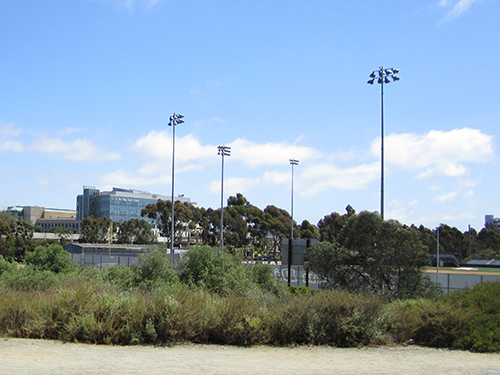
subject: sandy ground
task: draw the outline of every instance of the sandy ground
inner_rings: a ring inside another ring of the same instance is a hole
[[[2,339],[0,341],[0,375],[69,374],[220,374],[360,374],[431,374],[435,375],[448,374],[500,374],[500,354],[479,354],[467,352],[431,349],[413,346],[407,347],[391,347],[356,349],[338,349],[326,347],[305,347],[289,348],[255,347],[249,348],[209,345],[185,345],[170,347],[132,346],[127,347],[90,345],[41,340],[15,339]]]

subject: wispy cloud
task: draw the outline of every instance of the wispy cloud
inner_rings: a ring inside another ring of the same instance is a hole
[[[453,1],[443,0],[439,0],[438,4],[439,6],[447,9],[448,11],[443,20],[450,20],[459,17],[463,13],[469,9],[472,5],[479,0],[463,0]]]
[[[135,8],[139,6],[144,7],[144,9],[148,10],[150,9],[159,3],[164,0],[90,0],[93,1],[97,1],[105,3],[109,3],[119,8],[125,9],[130,11],[135,9]]]
[[[283,167],[288,165],[288,159],[296,157],[305,168],[299,168],[296,173],[297,192],[302,196],[315,196],[331,190],[363,190],[380,177],[379,151],[380,139],[375,139],[370,145],[370,153],[376,161],[366,163],[364,160],[366,153],[360,152],[357,160],[351,155],[348,167],[341,167],[325,160],[336,160],[311,147],[300,145],[300,139],[293,143],[287,141],[259,143],[240,138],[226,145],[231,146],[231,156],[226,162],[241,165],[240,175],[227,178],[225,184],[230,191],[248,192],[258,187],[289,183],[289,171],[284,172]],[[386,162],[388,168],[399,168],[412,173],[417,180],[436,176],[455,177],[463,176],[468,172],[467,163],[479,163],[486,162],[494,158],[493,137],[482,133],[476,129],[465,128],[449,131],[431,131],[425,134],[391,134],[385,138]],[[149,185],[161,185],[170,183],[170,175],[164,167],[171,161],[172,151],[172,138],[168,130],[151,132],[137,140],[134,148],[141,155],[149,159],[135,171],[119,170],[102,176],[104,182],[138,187]],[[176,173],[185,173],[202,171],[221,162],[215,145],[205,144],[193,134],[176,138]],[[443,193],[438,187],[436,200],[443,202],[454,198],[457,194]],[[474,183],[467,180],[461,180],[463,186],[459,188],[460,192],[467,190],[472,195]],[[220,182],[215,179],[207,185],[210,192],[214,193],[218,191]],[[245,169],[252,170],[253,177],[245,177]]]
[[[40,135],[31,141],[31,144],[26,144],[26,139],[21,140],[15,139],[23,133],[23,129],[14,127],[14,125],[9,123],[0,126],[0,152],[22,152],[61,155],[64,159],[76,161],[89,161],[118,160],[122,157],[118,151],[108,151],[97,146],[87,139],[81,138],[69,141],[63,138],[64,135],[75,133],[79,129],[67,128],[60,132],[58,137],[54,137],[47,134]]]
[[[120,160],[120,154],[115,151],[106,151],[96,146],[86,139],[77,139],[73,141],[66,141],[62,139],[48,136],[49,135],[42,135],[42,136],[34,140],[29,150],[34,152],[38,152],[48,154],[61,154],[66,159],[77,161],[89,160],[93,161],[116,160]]]
[[[409,133],[403,134],[391,134],[384,139],[386,162],[389,166],[394,166],[405,170],[418,172],[417,178],[422,179],[438,175],[443,175],[451,177],[462,176],[468,171],[464,163],[471,162],[485,162],[494,159],[493,137],[482,133],[479,129],[462,128],[447,132],[439,131],[432,131],[422,135]],[[371,143],[371,153],[375,156],[380,154],[380,137]]]

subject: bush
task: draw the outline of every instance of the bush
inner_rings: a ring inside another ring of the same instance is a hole
[[[339,347],[347,347],[382,343],[384,339],[383,301],[381,297],[368,294],[353,294],[343,291],[331,291],[321,290],[313,294],[299,294],[276,306],[271,312],[276,317],[270,328],[270,343],[280,345],[298,344],[331,345]]]
[[[173,268],[170,259],[161,250],[153,249],[147,253],[140,256],[138,263],[134,264],[131,268],[135,276],[135,284],[142,287],[150,288],[178,282],[179,280],[176,272]]]
[[[182,270],[180,275],[182,280],[189,285],[202,287],[214,292],[224,295],[231,293],[245,294],[251,287],[251,285],[240,260],[235,260],[231,255],[224,252],[217,248],[206,246],[197,246],[190,249],[184,260]]]
[[[179,280],[177,274],[173,268],[170,261],[161,250],[154,249],[140,256],[137,263],[130,267],[126,267],[117,265],[109,268],[106,271],[105,277],[107,281],[123,289],[128,289],[136,287],[151,289],[177,283]]]
[[[266,264],[256,263],[250,267],[247,271],[247,275],[251,282],[255,283],[261,290],[265,292],[269,292],[277,296],[282,296],[286,291],[286,287],[282,284],[276,279],[272,275],[272,267]]]
[[[15,265],[12,263],[4,259],[4,257],[0,255],[0,275],[1,275],[5,272],[12,270],[15,268]]]
[[[416,344],[440,348],[453,348],[483,352],[500,352],[500,302],[498,298],[500,294],[500,282],[479,284],[472,289],[467,289],[434,299],[424,299],[395,302],[387,306],[387,328],[388,332],[396,342],[404,342],[412,339]]]
[[[15,267],[7,271],[0,275],[0,289],[29,290],[46,290],[56,285],[57,277],[55,273],[47,270],[41,270],[28,264],[27,266]]]
[[[77,268],[76,264],[69,258],[68,252],[64,250],[62,246],[58,244],[52,244],[45,246],[37,246],[34,251],[26,253],[25,257],[25,261],[30,264],[41,270],[51,271],[57,273],[61,272],[64,273],[75,271]]]
[[[478,284],[472,289],[455,293],[447,298],[451,304],[461,306],[461,310],[466,312],[467,318],[464,330],[459,334],[455,340],[454,345],[459,348],[482,352],[500,352],[500,282],[487,282],[489,283]]]

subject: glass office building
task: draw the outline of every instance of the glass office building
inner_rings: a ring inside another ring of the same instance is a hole
[[[138,190],[115,188],[111,191],[101,191],[94,187],[88,186],[84,186],[82,195],[77,195],[77,220],[80,221],[87,217],[92,216],[96,218],[106,217],[117,223],[122,223],[134,218],[140,219],[144,219],[153,224],[155,224],[147,218],[141,216],[141,211],[148,203],[155,203],[160,199],[165,201],[171,200],[171,196],[165,196]],[[177,196],[174,201],[188,202],[191,203],[189,198],[182,196]]]

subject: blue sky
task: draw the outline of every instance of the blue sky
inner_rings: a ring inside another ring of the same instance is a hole
[[[399,68],[401,81],[385,85],[385,218],[432,228],[443,222],[464,231],[469,224],[478,230],[483,227],[485,213],[500,216],[497,144],[500,121],[498,71],[500,64],[500,0],[351,1],[315,0],[5,0],[0,2],[0,209],[17,204],[73,209],[84,184],[107,190],[115,186],[171,195],[172,129],[166,125],[172,112],[185,114],[185,123],[176,127],[175,194],[183,194],[204,207],[220,207],[221,160],[216,147],[224,144],[231,147],[231,156],[225,159],[225,198],[240,193],[260,209],[272,204],[290,211],[291,183],[291,157],[300,161],[294,170],[294,219],[300,223],[304,218],[315,224],[332,211],[343,214],[348,203],[359,212],[380,210],[380,85],[368,86],[369,73],[381,66]]]

